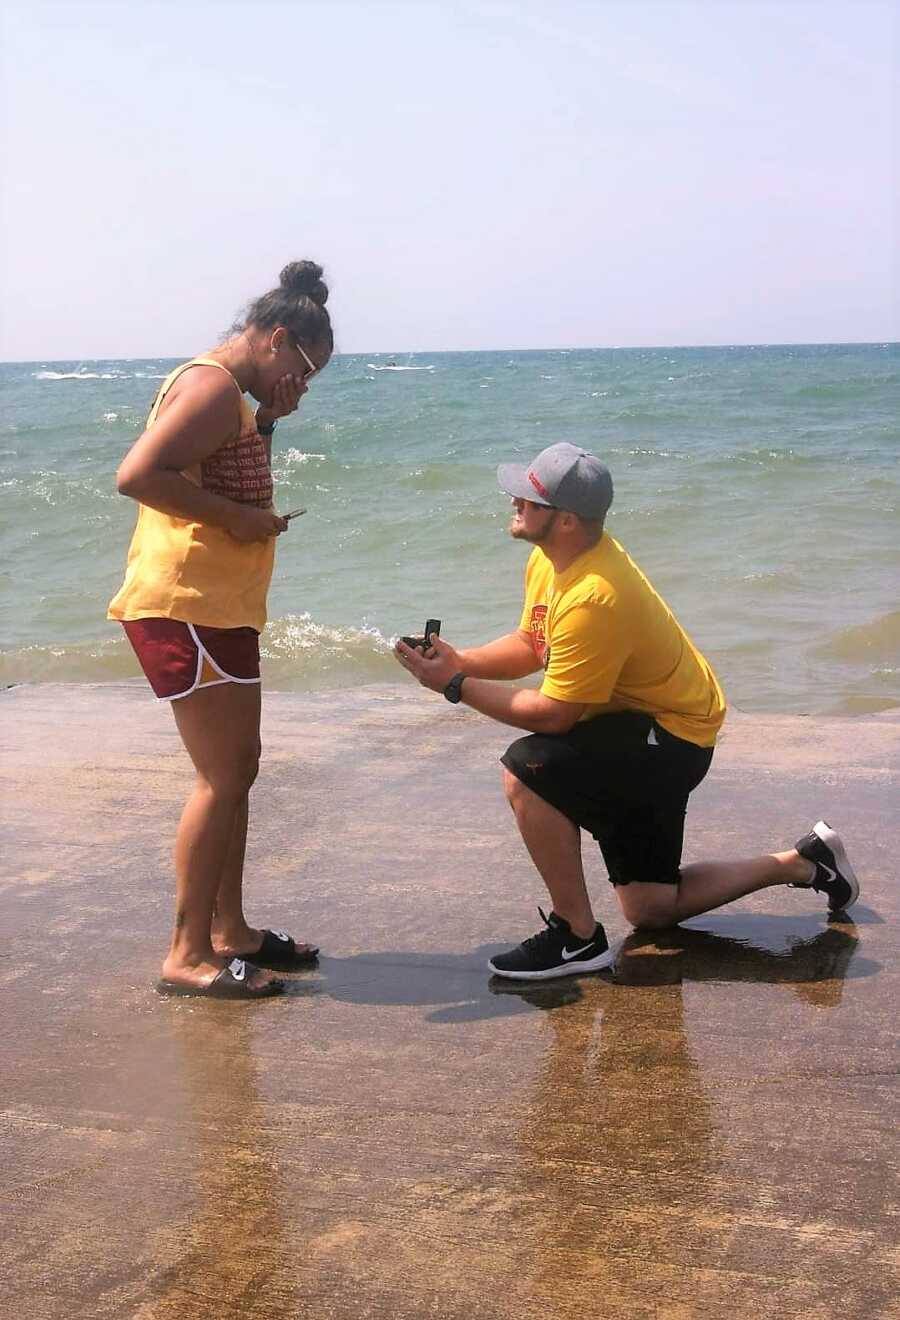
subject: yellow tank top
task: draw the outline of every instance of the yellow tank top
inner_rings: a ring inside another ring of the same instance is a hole
[[[274,536],[263,542],[241,543],[223,529],[172,516],[140,504],[137,521],[129,550],[124,584],[108,606],[108,618],[126,621],[152,617],[166,617],[203,626],[225,628],[249,626],[261,632],[266,620],[266,599],[274,561]],[[233,379],[240,401],[240,429],[238,437],[219,448],[203,462],[183,471],[182,476],[199,486],[239,502],[272,507],[272,479],[267,447],[257,431],[254,414],[233,377],[222,364],[208,358],[196,358],[176,368],[163,382],[148,416],[147,429],[153,426],[168,391],[181,374],[197,364],[218,367]]]

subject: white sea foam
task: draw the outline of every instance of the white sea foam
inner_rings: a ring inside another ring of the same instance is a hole
[[[292,447],[278,456],[280,461],[279,466],[285,466],[300,465],[312,462],[322,462],[326,461],[326,455],[319,453],[309,453]]]
[[[261,642],[261,653],[269,659],[285,659],[316,651],[321,657],[349,659],[367,652],[389,654],[393,645],[377,628],[364,623],[359,627],[337,626],[320,623],[314,620],[308,611],[271,621]]]
[[[436,369],[434,365],[380,365],[371,363],[367,363],[368,368],[375,371],[403,372],[418,371],[425,371],[430,372]]]
[[[71,372],[60,372],[49,370],[44,370],[32,373],[34,379],[51,381],[70,380],[125,380],[132,379],[132,373],[117,371],[112,371],[100,373],[88,371],[83,367]]]
[[[63,373],[51,371],[41,371],[32,374],[35,379],[56,381],[61,380],[78,380],[101,379],[101,374],[82,371]]]

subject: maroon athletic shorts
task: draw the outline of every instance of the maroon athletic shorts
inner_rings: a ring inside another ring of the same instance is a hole
[[[200,688],[227,683],[260,684],[259,632],[249,627],[226,629],[205,627],[166,618],[146,618],[122,622],[125,632],[158,700],[172,700],[186,696]]]

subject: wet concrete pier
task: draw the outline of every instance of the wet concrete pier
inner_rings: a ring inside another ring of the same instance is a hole
[[[830,721],[732,714],[710,776],[693,799],[685,858],[736,856],[788,846],[822,814],[843,833],[864,888],[851,920],[828,921],[818,895],[772,889],[667,933],[626,937],[612,973],[526,989],[490,980],[485,958],[536,929],[541,892],[500,792],[497,757],[510,738],[502,728],[409,687],[314,695],[266,694],[263,770],[254,794],[247,876],[250,918],[323,945],[318,968],[292,977],[285,998],[253,1004],[159,1000],[152,991],[171,916],[170,841],[191,776],[167,710],[129,686],[13,688],[0,695],[5,841],[0,892],[3,1077],[1,1101],[4,1311],[33,1320],[295,1320],[574,1320],[589,1317],[872,1319],[896,1313],[896,1025],[898,716]],[[591,846],[591,886],[612,937],[628,935]]]

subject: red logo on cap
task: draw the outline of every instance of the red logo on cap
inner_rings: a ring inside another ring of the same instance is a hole
[[[547,491],[533,471],[529,471],[527,475],[529,481],[536,490],[544,499],[549,501],[549,496]]]

